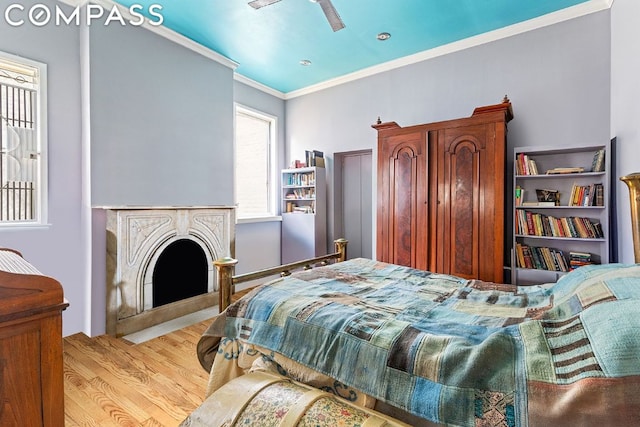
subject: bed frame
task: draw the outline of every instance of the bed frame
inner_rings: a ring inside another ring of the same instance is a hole
[[[307,270],[320,265],[328,265],[331,261],[338,262],[342,262],[346,260],[347,254],[347,248],[348,240],[341,238],[334,241],[335,248],[335,252],[321,256],[290,263],[253,272],[238,275],[234,275],[235,271],[235,266],[239,260],[229,257],[225,257],[212,262],[217,270],[217,279],[219,290],[219,311],[221,312],[232,303],[232,295],[235,294],[235,285],[241,283],[264,278],[279,274],[282,277],[290,275],[292,270],[301,269]]]

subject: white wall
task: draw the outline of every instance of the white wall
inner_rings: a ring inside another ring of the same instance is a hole
[[[640,38],[640,3],[636,0],[616,0],[613,5],[611,13],[611,90],[612,94],[611,113],[611,137],[616,136],[619,150],[617,170],[617,175],[621,176],[640,171],[640,46],[637,42]],[[618,210],[619,244],[620,261],[627,263],[634,262],[631,226],[629,192],[627,186],[620,181],[617,186],[618,194]]]

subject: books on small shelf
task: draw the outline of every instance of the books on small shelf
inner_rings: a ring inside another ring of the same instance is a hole
[[[589,185],[579,185],[575,184],[573,185],[568,205],[571,206],[604,206],[604,188],[602,183],[593,183]]]
[[[575,270],[575,269],[585,265],[591,265],[596,263],[592,261],[592,254],[584,252],[580,252],[570,251],[569,254],[569,266],[570,270]]]
[[[517,156],[516,167],[516,171],[518,175],[539,175],[536,162],[532,159],[525,153],[519,153]]]
[[[315,186],[315,172],[311,171],[309,172],[294,172],[286,174],[284,180],[283,184],[286,186]]]
[[[305,150],[305,157],[306,165],[310,167],[325,167],[324,155],[322,151],[314,150]]]
[[[602,227],[599,221],[583,217],[555,217],[526,210],[516,210],[516,235],[547,237],[595,239],[604,238]]]
[[[292,189],[286,194],[285,199],[315,199],[315,188],[311,187],[306,188],[296,188]]]
[[[568,272],[570,268],[562,251],[557,249],[546,247],[540,247],[525,245],[517,242],[516,247],[516,255],[517,267],[522,268],[537,269],[553,271]]]
[[[288,201],[286,205],[286,212],[289,213],[298,213],[313,214],[315,210],[315,208],[313,204],[309,205],[299,206],[294,203],[296,202]]]

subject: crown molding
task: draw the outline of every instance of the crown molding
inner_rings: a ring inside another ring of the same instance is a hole
[[[152,25],[149,20],[145,18],[145,22],[140,27],[150,31],[177,44],[193,51],[205,57],[234,70],[238,67],[238,63],[217,52],[210,49],[162,25]],[[118,8],[123,18],[130,19],[134,19],[134,17],[127,8],[122,5],[111,0],[90,0],[91,3],[99,5],[106,9],[112,9],[114,6]],[[89,0],[59,0],[63,3],[73,7],[81,7],[89,3]]]
[[[286,99],[286,95],[285,93],[265,85],[256,81],[234,71],[234,80],[264,92],[280,99]]]

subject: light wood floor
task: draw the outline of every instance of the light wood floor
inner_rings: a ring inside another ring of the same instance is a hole
[[[77,334],[64,338],[65,426],[126,426],[167,427],[176,426],[203,401],[208,375],[200,365],[197,359],[195,347],[198,340],[211,321],[205,321],[140,344],[133,344],[125,340],[106,336],[90,338],[83,334]]]

